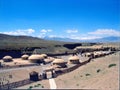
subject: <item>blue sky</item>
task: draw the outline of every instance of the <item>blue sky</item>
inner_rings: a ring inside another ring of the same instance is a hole
[[[120,22],[119,24],[120,19],[119,17],[120,13],[119,8],[120,10],[119,4],[120,4],[119,0],[0,0],[0,33],[8,34],[13,35],[26,35],[30,36],[41,37],[42,38],[46,36],[53,37],[64,37],[76,39],[92,39],[104,37],[109,36],[120,36],[120,32],[119,27],[120,29]]]

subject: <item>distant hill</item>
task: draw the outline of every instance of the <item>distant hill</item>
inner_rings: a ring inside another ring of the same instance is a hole
[[[48,40],[58,41],[71,42],[75,42],[79,40],[67,38],[53,37],[46,37],[48,36],[44,37],[43,39]]]
[[[82,40],[74,39],[66,38],[52,37],[46,37],[43,39],[48,40],[60,41],[71,42],[99,42],[97,43],[101,42],[105,43],[103,42],[120,42],[120,37],[116,37],[110,36],[112,37],[106,37],[98,39],[86,40]]]
[[[103,42],[120,42],[120,37],[116,37],[112,36],[110,37],[105,37],[100,39],[96,39],[96,41]]]
[[[61,45],[66,44],[64,42],[54,41],[49,40],[45,40],[40,38],[28,36],[15,36],[3,34],[0,34],[0,49],[11,49],[11,48],[15,49],[19,49],[29,47],[42,47],[40,48],[44,47],[42,48],[51,47],[52,47],[56,45]]]
[[[28,36],[15,36],[3,34],[0,34],[0,48],[1,52],[3,50],[25,50],[30,51],[28,50],[33,51],[35,49],[39,49],[40,52],[45,53],[50,53],[48,52],[55,53],[62,53],[62,52],[64,53],[66,51],[71,51],[71,49],[75,48],[77,46],[81,45],[81,43],[65,42],[61,41],[45,40],[40,38]]]

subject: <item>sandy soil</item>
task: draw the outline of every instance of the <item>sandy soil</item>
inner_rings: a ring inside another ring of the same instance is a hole
[[[119,90],[119,58],[120,52],[119,52],[115,54],[114,54],[99,58],[97,58],[93,60],[89,63],[85,65],[80,67],[72,72],[71,72],[67,74],[62,75],[56,78],[55,79],[57,86],[57,88],[61,89],[64,88],[71,88],[75,89],[73,88],[80,89],[92,89],[109,90]],[[110,68],[107,67],[111,64],[115,64],[117,65]],[[99,72],[96,71],[98,70]]]

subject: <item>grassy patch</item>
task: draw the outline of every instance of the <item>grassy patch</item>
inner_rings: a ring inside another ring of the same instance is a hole
[[[110,68],[114,66],[116,66],[116,64],[111,64],[107,67]]]
[[[39,86],[42,84],[37,84]]]

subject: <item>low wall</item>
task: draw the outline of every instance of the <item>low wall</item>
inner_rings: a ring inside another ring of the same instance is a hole
[[[25,85],[32,83],[34,82],[29,80],[30,79],[26,79],[24,80],[23,80],[16,82],[11,83],[3,85],[0,85],[0,90],[12,90],[10,89],[15,88]]]

